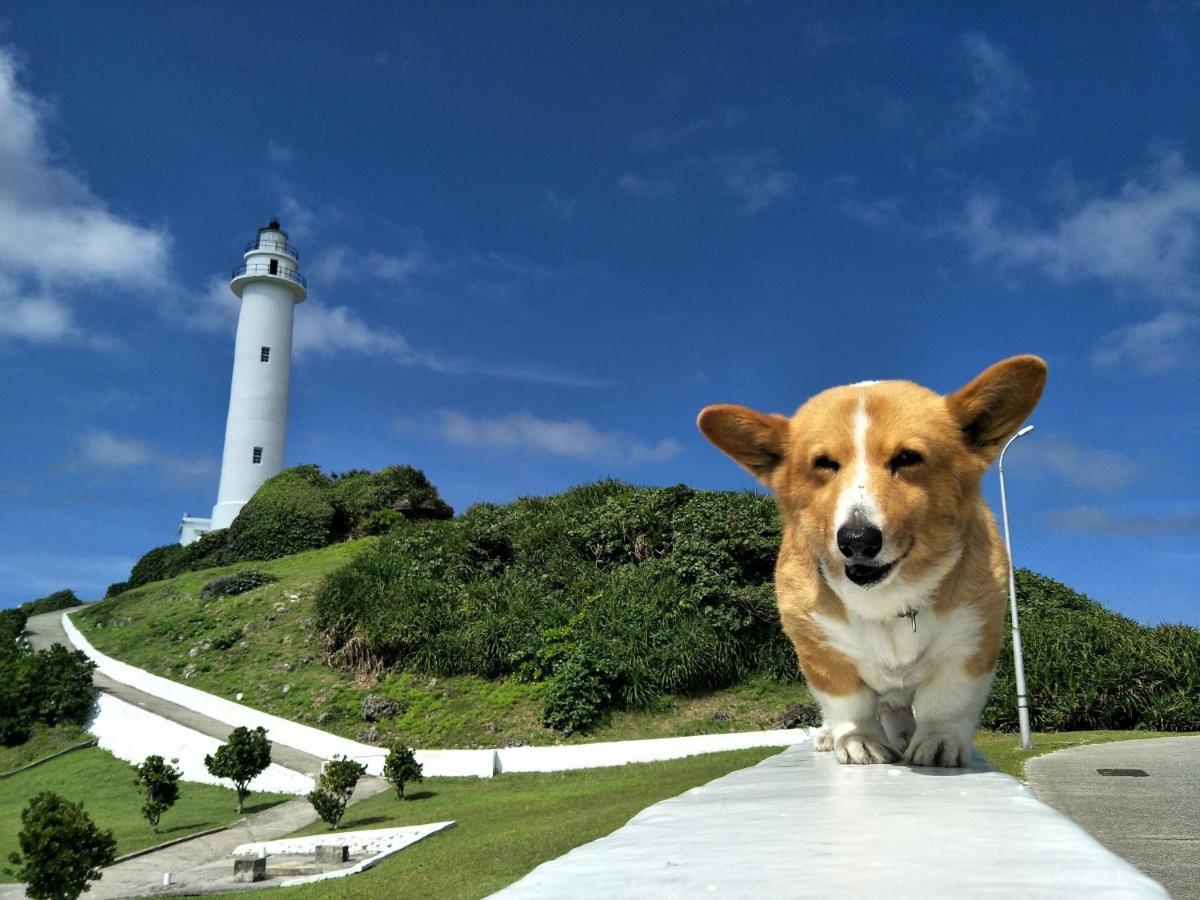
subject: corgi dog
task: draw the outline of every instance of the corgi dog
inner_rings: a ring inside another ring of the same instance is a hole
[[[816,750],[832,750],[841,763],[860,764],[901,761],[916,766],[958,767],[970,763],[973,736],[993,679],[1006,616],[1008,558],[980,489],[983,473],[1040,400],[1048,369],[1040,357],[1025,355],[998,362],[957,391],[944,396],[907,381],[866,382],[829,389],[807,400],[791,418],[727,404],[707,406],[697,422],[706,437],[775,493],[781,518],[782,540],[774,582],[782,624],[824,719],[814,738]]]

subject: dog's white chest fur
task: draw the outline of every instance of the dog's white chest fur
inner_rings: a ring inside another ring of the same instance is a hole
[[[863,681],[890,704],[906,705],[910,703],[914,689],[946,667],[959,667],[980,645],[982,620],[972,606],[960,606],[941,616],[929,607],[917,614],[915,632],[910,617],[898,617],[882,620],[865,618],[849,609],[845,620],[819,615],[815,617],[828,644],[853,660]]]

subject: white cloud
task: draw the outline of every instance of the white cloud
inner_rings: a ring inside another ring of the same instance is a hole
[[[161,453],[148,442],[134,438],[124,437],[102,429],[92,429],[79,437],[77,441],[80,453],[79,462],[86,467],[105,470],[119,470],[140,466],[153,466],[167,477],[188,479],[208,477],[215,473],[216,468],[214,460],[204,457],[179,457]]]
[[[335,282],[350,274],[350,248],[343,245],[334,245],[321,249],[306,265],[308,276],[311,280],[328,284]]]
[[[289,145],[276,142],[274,139],[269,139],[267,145],[267,157],[270,162],[282,164],[291,162],[295,160],[297,155],[295,148]]]
[[[532,453],[582,460],[622,464],[666,461],[678,455],[682,449],[678,441],[668,438],[649,446],[617,431],[603,431],[582,419],[553,420],[545,419],[526,413],[515,413],[496,418],[476,417],[452,410],[442,410],[424,424],[401,419],[397,424],[402,430],[416,430],[428,432],[449,443],[491,450]]]
[[[1200,299],[1200,277],[1196,271],[1200,246],[1200,176],[1187,167],[1178,151],[1152,150],[1153,161],[1145,171],[1128,179],[1114,194],[1088,197],[1047,226],[1035,225],[1030,214],[1019,210],[1006,216],[1002,203],[994,195],[975,190],[968,195],[958,230],[977,260],[995,262],[1003,266],[1035,268],[1062,282],[1097,280],[1118,288],[1132,288],[1166,299]]]
[[[1027,103],[1032,86],[1029,76],[1004,48],[977,32],[964,34],[959,43],[963,61],[968,68],[974,91],[971,97],[956,107],[959,120],[957,127],[963,137],[973,139],[1008,131],[1017,125],[1028,121],[1030,114]]]
[[[1044,437],[1017,449],[1014,461],[1020,468],[1050,472],[1066,483],[1091,490],[1116,493],[1131,484],[1141,473],[1136,463],[1121,454],[1114,451],[1083,446],[1064,438]]]
[[[1043,516],[1043,522],[1051,528],[1078,533],[1132,535],[1193,533],[1200,530],[1200,514],[1185,511],[1169,513],[1143,514],[1120,514],[1099,506],[1081,506],[1071,509],[1049,513]]]
[[[645,176],[633,173],[625,173],[618,178],[617,185],[621,191],[634,196],[646,198],[661,198],[675,191],[680,185],[679,178],[673,175]]]
[[[327,355],[346,352],[389,357],[395,362],[406,365],[419,365],[439,371],[454,372],[454,363],[442,361],[432,354],[416,351],[410,346],[405,338],[389,329],[371,325],[361,320],[346,306],[324,306],[309,300],[296,311],[293,339],[293,351],[298,357],[306,354]]]
[[[740,209],[743,214],[753,215],[789,198],[794,194],[798,183],[798,177],[795,172],[782,166],[778,152],[771,148],[724,157],[718,167],[718,178],[728,192],[740,201]]]
[[[424,270],[428,264],[425,252],[417,246],[398,254],[387,254],[375,251],[368,254],[366,261],[367,267],[372,275],[381,279],[395,281],[405,281]]]
[[[123,438],[104,430],[92,430],[78,439],[83,463],[105,468],[122,468],[143,464],[152,458],[154,454],[152,447],[146,442],[133,439]]]
[[[81,176],[48,149],[44,123],[53,110],[19,84],[19,67],[12,51],[0,47],[0,318],[5,319],[0,334],[37,342],[86,340],[70,306],[70,292],[81,287],[100,285],[144,291],[166,285],[171,242],[164,231],[142,227],[110,211]]]
[[[1108,370],[1130,367],[1147,374],[1157,374],[1196,365],[1197,348],[1200,344],[1200,318],[1190,313],[1177,310],[1165,310],[1152,319],[1118,328],[1101,339],[1091,356],[1092,363],[1097,369]]]

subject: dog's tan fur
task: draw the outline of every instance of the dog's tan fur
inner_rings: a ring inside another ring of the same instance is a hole
[[[885,761],[907,746],[906,760],[920,764],[963,764],[997,658],[1005,621],[1008,561],[993,518],[980,493],[982,474],[1035,406],[1045,383],[1046,366],[1038,357],[1022,356],[999,362],[955,393],[944,397],[910,382],[894,381],[832,388],[808,400],[790,419],[731,405],[708,406],[697,421],[704,434],[776,494],[784,536],[776,568],[776,594],[782,625],[793,644],[806,679],[823,706],[829,728],[845,703],[877,701],[882,709],[911,703],[918,713],[886,747],[873,723],[851,715],[842,735],[821,735],[845,762]],[[869,498],[898,562],[878,587],[859,588],[837,574],[845,569],[835,535],[850,491]],[[928,631],[919,638],[904,637],[908,612]],[[919,454],[919,463],[896,465],[902,451]],[[930,716],[947,720],[921,722],[923,689]],[[884,651],[867,647],[867,639],[883,643]],[[877,664],[897,676],[877,676]]]

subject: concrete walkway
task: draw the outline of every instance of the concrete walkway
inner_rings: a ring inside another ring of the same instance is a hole
[[[87,896],[99,900],[151,895],[158,893],[209,893],[252,888],[232,882],[232,852],[238,845],[280,838],[316,821],[317,817],[308,799],[295,799],[248,817],[223,831],[191,840],[105,868],[102,880],[93,884]],[[173,703],[152,696],[96,673],[96,689],[222,741],[228,737],[231,727]],[[62,628],[60,611],[31,618],[27,625],[27,636],[35,649],[44,649],[55,643],[73,647]],[[271,758],[279,765],[317,777],[323,762],[320,758],[274,743]],[[384,779],[368,776],[361,781],[353,797],[355,802],[391,788]],[[0,885],[0,899],[24,897],[20,885]],[[172,873],[172,887],[162,887],[163,873]],[[271,881],[253,887],[263,887],[277,883]]]
[[[1086,828],[1101,843],[1165,885],[1176,900],[1200,900],[1200,736],[1114,742],[1066,749],[1032,759],[1026,765],[1026,778],[1036,795]],[[1147,773],[1144,777],[1133,774],[1100,775],[1101,768]]]
[[[218,740],[225,742],[233,728],[229,725],[200,714],[188,708],[148,694],[96,672],[94,676],[94,684],[99,691],[113,696]],[[76,649],[61,626],[61,611],[31,617],[26,626],[27,636],[34,649],[45,649],[56,643]],[[323,762],[321,758],[275,742],[272,747],[272,762],[315,778],[319,775]]]
[[[1017,780],[991,769],[981,758],[967,770],[927,769],[888,765],[842,766],[828,753],[814,753],[810,745],[803,745],[645,809],[618,831],[546,863],[495,896],[503,898],[590,898],[791,897],[1054,898],[1166,898],[1162,887],[1095,841],[1083,829],[1039,801]]]

